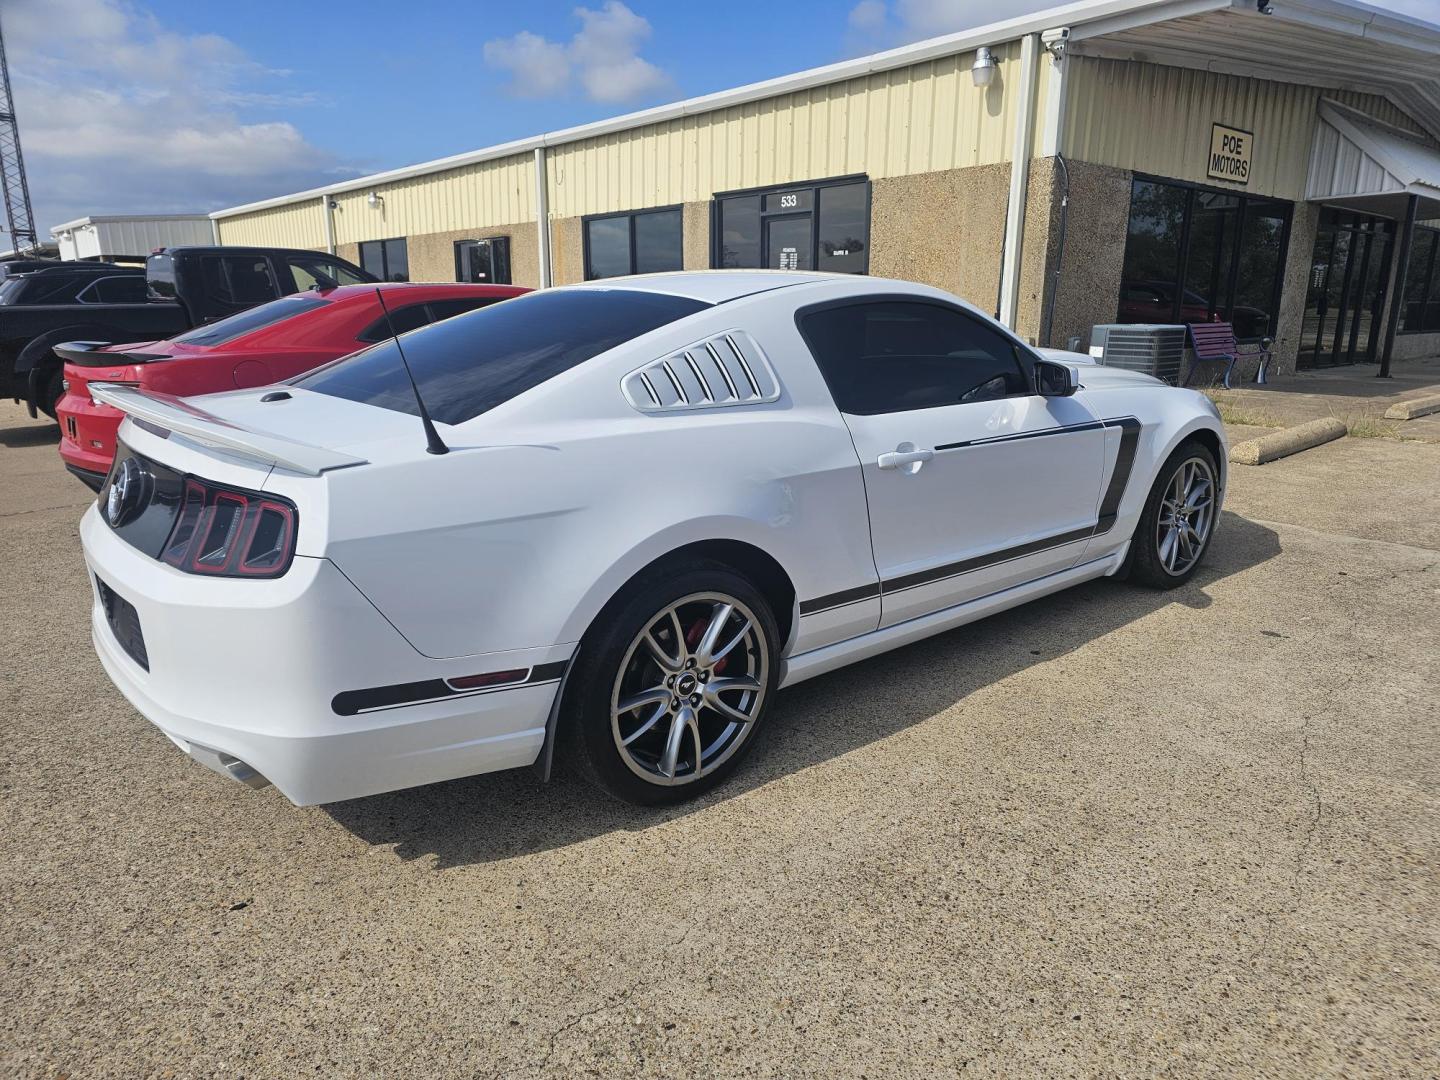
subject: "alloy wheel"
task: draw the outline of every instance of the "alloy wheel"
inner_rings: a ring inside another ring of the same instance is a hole
[[[1182,462],[1169,480],[1160,505],[1156,529],[1156,539],[1159,561],[1166,572],[1177,577],[1191,569],[1202,555],[1214,523],[1216,485],[1213,471],[1207,461],[1199,457],[1191,457]]]
[[[717,591],[689,595],[663,608],[640,629],[625,653],[611,694],[611,728],[616,747],[627,768],[648,782],[666,787],[692,783],[717,769],[751,737],[767,693],[770,659],[760,622],[743,602]]]

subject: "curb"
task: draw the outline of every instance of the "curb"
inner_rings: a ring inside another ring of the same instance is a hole
[[[1402,401],[1390,406],[1384,414],[1384,419],[1408,420],[1440,411],[1440,394]]]
[[[1347,435],[1347,428],[1344,422],[1334,417],[1314,420],[1236,444],[1230,450],[1229,459],[1233,464],[1260,465],[1328,442]]]

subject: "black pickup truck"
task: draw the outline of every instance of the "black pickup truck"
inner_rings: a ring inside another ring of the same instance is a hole
[[[374,276],[344,260],[323,253],[293,249],[222,246],[160,249],[148,258],[145,269],[75,261],[9,277],[0,286],[0,395],[27,402],[32,417],[42,412],[52,417],[62,390],[62,362],[53,352],[55,345],[77,340],[125,343],[165,339],[201,323],[213,321],[279,297],[315,287],[373,282]]]

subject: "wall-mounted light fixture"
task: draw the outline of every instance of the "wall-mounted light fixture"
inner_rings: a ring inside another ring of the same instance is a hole
[[[338,200],[332,197],[327,197],[327,205],[329,210],[334,210],[339,208]]]
[[[372,190],[367,197],[367,203],[372,209],[376,209],[380,208],[383,202],[383,196]]]
[[[997,69],[997,63],[990,48],[981,46],[976,53],[976,58],[971,69],[972,81],[977,88],[986,88],[992,83]]]

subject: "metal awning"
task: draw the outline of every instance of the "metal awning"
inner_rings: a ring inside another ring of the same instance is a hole
[[[1413,18],[1346,0],[1179,0],[1165,8],[1140,8],[1091,21],[1075,28],[1070,41],[1076,52],[1118,59],[1135,60],[1385,96],[1434,137],[1440,138],[1440,27]]]
[[[1306,191],[1307,200],[1344,204],[1396,217],[1403,215],[1408,196],[1417,195],[1420,218],[1440,215],[1440,149],[1436,145],[1339,103],[1327,100],[1321,102],[1311,153]]]

